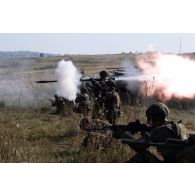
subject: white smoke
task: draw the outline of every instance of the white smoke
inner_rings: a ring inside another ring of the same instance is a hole
[[[195,96],[195,79],[194,75],[195,69],[195,61],[185,57],[172,54],[165,54],[158,52],[154,52],[156,53],[148,53],[141,55],[137,57],[137,62],[138,66],[142,71],[144,75],[152,75],[157,79],[154,88],[155,86],[155,91],[153,92],[157,92],[159,96],[163,95],[165,99],[169,99],[174,96],[174,97],[183,98],[194,98]]]
[[[141,75],[141,71],[137,68],[129,58],[125,59],[122,63],[123,68],[125,69],[124,76],[120,77],[118,77],[117,76],[116,81],[120,81],[124,83],[128,89],[133,91],[137,91],[139,87],[139,84],[140,78],[142,79],[140,75]]]
[[[57,95],[62,96],[70,101],[75,100],[76,96],[76,95],[79,90],[80,81],[79,80],[81,76],[79,72],[71,61],[68,61],[62,60],[58,62],[56,72],[58,83],[57,88],[57,92],[56,90]]]

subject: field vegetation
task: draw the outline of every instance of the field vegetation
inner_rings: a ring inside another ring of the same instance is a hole
[[[83,147],[83,143],[86,133],[80,129],[79,124],[82,117],[78,114],[74,113],[65,117],[57,116],[53,114],[48,97],[52,97],[55,92],[55,84],[38,85],[34,83],[37,80],[51,80],[55,79],[55,70],[57,62],[62,58],[62,56],[36,59],[28,59],[6,60],[0,62],[0,80],[4,85],[8,82],[5,89],[1,84],[0,93],[1,91],[0,100],[0,162],[31,162],[35,163],[50,162],[74,163],[89,162],[124,162],[134,155],[134,151],[127,146],[114,139],[109,134],[104,143],[98,143],[98,139],[106,133],[97,132],[93,134],[92,143],[87,147]],[[130,57],[133,59],[133,54],[118,54],[114,55],[84,56],[81,55],[73,56],[65,56],[64,58],[68,60],[72,60],[79,70],[84,70],[86,75],[91,75],[103,69],[121,67],[122,61]],[[185,107],[177,106],[181,104],[175,100],[169,103],[171,107],[170,119],[176,121],[181,120],[192,132],[195,131],[195,123],[194,119],[195,113],[192,106]],[[117,123],[126,124],[130,121],[134,121],[139,118],[141,122],[145,122],[145,107],[138,104],[133,106],[129,104],[122,106],[122,116]],[[15,91],[16,85],[13,84],[18,82],[22,80],[21,90]],[[28,94],[32,99],[33,103],[29,104],[24,94]],[[11,97],[13,98],[10,105],[8,101]],[[10,88],[10,83],[14,86]],[[195,157],[194,153],[193,158]]]
[[[79,114],[74,114],[66,117],[62,117],[51,114],[50,108],[43,107],[39,109],[25,108],[2,107],[0,110],[0,162],[46,162],[89,162],[124,162],[134,155],[134,151],[127,146],[114,139],[109,136],[105,141],[107,145],[105,148],[105,143],[96,143],[101,134],[103,137],[105,133],[99,132],[94,132],[92,140],[96,140],[86,147],[82,147],[83,141],[87,133],[80,129],[79,124],[81,117]],[[131,120],[133,121],[138,118],[143,122],[145,121],[144,108],[139,107],[125,106],[123,111],[124,113],[118,123],[126,124]],[[175,120],[179,120],[180,118],[184,118],[184,122],[192,131],[195,130],[195,125],[193,121],[194,114],[191,114],[183,111],[181,112],[177,110],[172,110],[171,119]]]

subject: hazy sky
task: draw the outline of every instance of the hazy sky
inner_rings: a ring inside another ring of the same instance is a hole
[[[147,33],[149,34],[141,33],[104,33],[91,34],[83,33],[58,33],[60,34],[52,33],[54,34],[46,33],[41,34],[39,33],[24,33],[26,34],[18,33],[6,34],[0,33],[0,51],[13,51],[26,50],[44,52],[66,54],[94,54],[111,53],[132,52],[138,51],[139,52],[143,52],[148,50],[148,48],[166,52],[173,52],[178,53],[180,46],[180,36],[181,38],[181,52],[195,52],[195,33],[191,34],[175,34],[167,33],[159,34]]]

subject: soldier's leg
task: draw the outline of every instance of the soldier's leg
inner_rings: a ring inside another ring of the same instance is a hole
[[[108,110],[106,114],[106,118],[109,123],[113,125],[116,124],[117,114],[114,109],[109,109],[111,110]]]
[[[92,118],[94,119],[98,118],[99,113],[102,106],[102,104],[100,104],[97,100],[94,105]]]

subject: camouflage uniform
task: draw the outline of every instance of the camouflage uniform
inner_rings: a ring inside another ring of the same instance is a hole
[[[84,148],[88,148],[91,150],[98,150],[110,148],[113,144],[114,143],[111,132],[107,130],[103,130],[105,131],[92,132],[94,131],[86,131],[86,135],[82,143],[81,144],[81,148],[86,149]],[[83,129],[86,127],[90,129],[97,128],[102,129],[100,128],[104,128],[105,125],[110,125],[104,121],[97,119],[83,118],[80,123],[80,128]]]
[[[102,109],[102,112],[104,112],[104,104],[106,100],[107,96],[108,95],[106,95],[109,90],[109,87],[111,82],[114,83],[112,82],[116,83],[113,80],[109,79],[108,78],[109,75],[108,72],[104,71],[99,72],[101,80],[97,82],[92,83],[94,84],[94,95],[95,99],[94,104],[93,114],[92,118],[97,118],[99,114],[101,109]]]
[[[85,88],[81,88],[81,94],[80,94],[76,97],[75,102],[78,103],[78,107],[76,109],[77,112],[83,114],[85,118],[86,117],[89,115],[90,109],[90,99]]]
[[[128,161],[129,162],[175,162],[176,157],[177,155],[180,151],[180,149],[170,148],[163,148],[157,147],[157,149],[154,154],[151,152],[153,148],[154,147],[152,147],[145,150],[141,151],[136,154],[133,158]],[[180,125],[172,121],[165,121],[165,122],[154,127],[148,129],[147,133],[150,135],[150,141],[152,142],[161,143],[165,142],[167,138],[178,139],[183,139],[181,135],[181,133],[182,129],[178,126]]]
[[[124,131],[132,133],[141,132],[143,136],[142,140],[143,139],[147,139],[151,141],[152,142],[160,143],[165,142],[167,138],[178,139],[184,140],[188,139],[188,134],[185,130],[183,125],[179,123],[176,123],[172,121],[168,121],[167,118],[169,111],[167,107],[164,104],[160,103],[155,103],[150,106],[146,111],[147,120],[150,125],[142,124],[139,125],[133,129],[131,125],[119,125],[115,127],[119,129],[124,129]],[[177,154],[181,151],[179,149],[169,148],[164,148],[156,147],[156,152],[154,155],[151,151],[150,148],[142,150],[139,149],[141,148],[131,147],[136,151],[137,151],[136,155],[128,161],[127,162],[176,162],[176,158]],[[122,136],[122,133],[120,139],[121,137],[122,139],[125,134],[124,132]],[[132,139],[131,135],[128,137]]]
[[[115,90],[115,84],[110,82],[109,87],[109,92],[106,93],[105,102],[104,101],[105,112],[105,116],[107,120],[110,124],[114,124],[116,123],[116,119],[119,117],[120,109],[120,99],[119,95]]]
[[[72,115],[73,113],[74,107],[74,105],[75,107],[74,102],[62,97],[64,106],[64,110],[63,108],[64,112],[63,115],[66,116]]]

